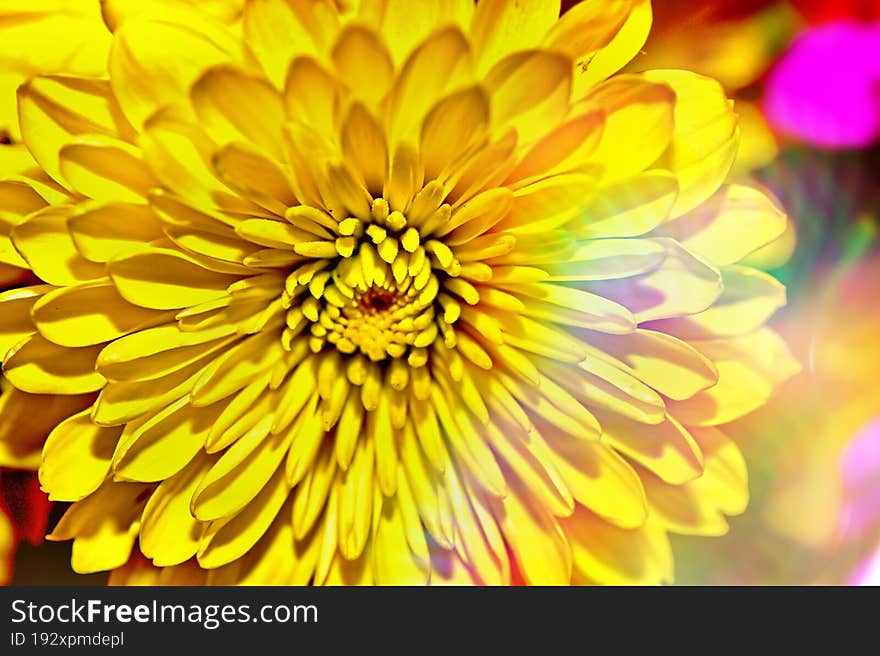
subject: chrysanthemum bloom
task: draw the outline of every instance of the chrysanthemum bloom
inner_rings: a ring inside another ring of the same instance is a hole
[[[737,119],[717,82],[683,71],[609,77],[640,50],[651,22],[646,1],[583,2],[561,16],[555,1],[345,2],[254,0],[246,2],[240,27],[229,27],[180,4],[152,13],[104,10],[113,38],[107,78],[37,77],[18,90],[23,141],[52,183],[4,182],[2,258],[30,268],[43,282],[3,297],[4,376],[29,400],[67,399],[74,407],[46,441],[39,477],[53,499],[75,501],[50,537],[73,540],[73,568],[81,572],[121,568],[135,545],[162,571],[145,572],[138,555],[114,580],[225,583],[660,582],[673,576],[667,531],[717,536],[747,503],[746,472],[738,450],[717,427],[759,406],[794,368],[784,343],[762,324],[785,300],[776,281],[736,262],[780,235],[786,217],[761,191],[724,183],[737,151]]]

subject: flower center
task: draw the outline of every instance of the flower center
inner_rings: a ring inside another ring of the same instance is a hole
[[[422,235],[449,217],[449,206],[437,206],[414,221],[399,211],[391,211],[385,198],[375,198],[368,216],[349,216],[334,226],[334,240],[315,243],[314,256],[322,256],[296,268],[289,274],[286,288],[287,328],[284,334],[285,347],[289,348],[297,334],[308,332],[310,349],[317,353],[329,344],[345,355],[361,353],[377,363],[390,358],[406,358],[412,367],[427,363],[427,349],[439,335],[451,346],[455,338],[451,325],[458,318],[445,310],[450,300],[442,291],[444,281],[460,274],[461,266],[447,246],[437,239],[423,240]]]

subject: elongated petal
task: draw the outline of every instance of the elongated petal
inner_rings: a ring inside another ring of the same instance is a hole
[[[17,250],[28,263],[33,272],[47,283],[61,286],[72,285],[97,279],[105,276],[104,267],[87,260],[78,253],[67,229],[68,210],[64,208],[48,208],[38,214],[32,215],[29,220],[15,227],[12,233],[12,239]]]
[[[245,140],[276,157],[280,157],[281,128],[284,118],[284,110],[280,96],[274,88],[262,79],[251,76],[233,67],[223,66],[210,69],[198,78],[190,92],[194,109],[202,125],[210,137],[218,144],[224,145],[234,141]]]
[[[139,150],[124,142],[104,137],[79,137],[59,151],[60,172],[74,190],[90,198],[101,201],[143,202],[151,189],[158,185],[158,181],[143,161]]]
[[[94,262],[107,262],[126,251],[133,251],[162,236],[161,225],[150,209],[142,205],[112,202],[92,208],[85,208],[68,219],[67,224],[71,237],[78,252],[85,258]]]
[[[556,21],[560,12],[560,2],[556,0],[548,1],[534,0],[512,3],[502,0],[488,0],[477,5],[471,26],[471,36],[478,58],[478,71],[484,73],[503,57],[515,51],[531,49],[540,44],[548,30]]]
[[[98,427],[91,422],[89,409],[62,421],[50,434],[43,449],[43,460],[39,470],[41,486],[48,491],[50,500],[77,501],[89,495],[99,487],[109,472],[111,458],[122,429]]]
[[[317,54],[325,45],[320,18],[330,18],[327,3],[314,3],[303,0],[255,0],[246,3],[243,15],[243,28],[248,46],[270,80],[278,87],[282,86],[289,65],[296,55]]]
[[[666,532],[657,521],[635,529],[624,529],[604,521],[580,506],[576,513],[570,518],[561,521],[572,549],[574,569],[584,582],[606,585],[626,585],[631,584],[658,585],[671,583],[673,578],[673,555]]]
[[[109,263],[109,273],[119,293],[130,302],[141,307],[155,309],[176,309],[195,305],[221,297],[225,294],[227,287],[235,281],[235,277],[206,270],[189,257],[172,251],[157,250],[130,255]]]
[[[740,185],[731,185],[722,188],[714,197],[686,215],[663,225],[659,230],[662,234],[676,239],[685,247],[718,266],[733,264],[780,237],[786,229],[787,223],[785,215],[769,197],[755,189]]]
[[[77,395],[95,391],[102,388],[106,379],[95,371],[94,363],[99,349],[92,347],[73,349],[58,346],[38,335],[33,335],[7,353],[4,361],[3,370],[7,379],[20,390],[34,394],[54,394]]]
[[[125,301],[110,282],[105,281],[58,289],[42,297],[32,308],[33,321],[42,336],[62,346],[73,347],[90,346],[108,341],[158,322],[167,317],[164,313],[135,306]]]
[[[69,508],[47,539],[52,540],[75,539],[70,564],[77,573],[86,574],[121,566],[128,560],[139,527],[138,518],[144,503],[142,493],[148,490],[147,486],[106,483],[94,493]]]
[[[185,101],[190,85],[206,67],[230,61],[240,56],[236,51],[237,46],[223,26],[206,21],[197,24],[187,25],[143,19],[134,19],[125,22],[116,32],[108,64],[115,95],[131,123],[139,127],[159,107],[170,104],[180,104]]]
[[[800,365],[793,357],[784,341],[774,332],[768,328],[762,328],[754,333],[740,337],[694,342],[694,346],[715,362],[719,377],[716,385],[685,401],[670,404],[670,412],[686,425],[713,426],[732,421],[752,411],[767,401],[775,387],[789,378],[800,370]]]
[[[132,135],[132,128],[123,115],[107,81],[93,79],[58,76],[47,76],[33,79],[18,89],[18,112],[24,141],[34,158],[55,181],[65,184],[60,171],[59,155],[63,146],[71,142],[75,136],[88,134],[107,135]]]
[[[675,93],[674,132],[668,152],[664,156],[664,167],[676,174],[679,184],[679,195],[672,212],[672,216],[678,216],[691,210],[716,192],[728,174],[735,159],[739,140],[739,130],[731,102],[718,82],[686,71],[651,71],[643,75],[647,80],[669,85]]]
[[[197,457],[180,472],[162,482],[151,495],[144,509],[141,519],[139,545],[144,555],[152,559],[155,565],[165,567],[180,564],[196,554],[204,525],[193,517],[189,510],[189,499],[200,479],[213,461],[210,457],[202,455]]]

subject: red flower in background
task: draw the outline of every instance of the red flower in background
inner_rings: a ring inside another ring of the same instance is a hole
[[[791,0],[791,2],[807,21],[814,23],[820,23],[842,19],[853,19],[861,21],[871,21],[880,20],[880,0]]]
[[[45,534],[50,506],[47,496],[40,489],[36,473],[5,468],[0,470],[0,584],[7,585],[12,577],[12,568],[15,552],[19,543],[23,541],[33,544],[41,542]]]

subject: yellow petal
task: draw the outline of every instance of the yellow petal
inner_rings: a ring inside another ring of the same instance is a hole
[[[290,62],[298,55],[314,55],[324,50],[328,36],[324,31],[324,25],[335,27],[336,17],[329,9],[329,3],[300,0],[253,0],[246,3],[243,15],[243,29],[246,43],[271,82],[278,87],[282,86]]]
[[[37,165],[31,154],[23,143],[4,144],[0,152],[0,177],[6,179],[26,172],[34,169]],[[0,115],[0,129],[4,129],[9,130],[9,126],[2,126],[3,120],[2,115]],[[18,85],[16,84],[11,96],[14,100],[14,92]],[[17,129],[18,120],[16,114],[15,118],[16,128]]]
[[[125,381],[121,382],[109,381],[101,392],[93,408],[92,418],[98,425],[113,426],[123,424],[152,411],[163,407],[187,394],[191,389],[196,377],[202,372],[211,356],[207,356],[183,368],[161,377],[144,381]]]
[[[198,379],[192,391],[193,404],[201,406],[209,405],[238,391],[283,358],[283,349],[277,335],[271,330],[265,330],[241,341],[221,356],[217,357]]]
[[[328,496],[335,484],[337,471],[334,460],[333,450],[328,441],[320,445],[320,452],[316,457],[312,466],[307,468],[305,474],[295,488],[293,505],[291,517],[294,529],[294,535],[299,539],[305,538],[316,524],[328,503]],[[338,500],[334,497],[329,499],[329,503],[336,504]],[[314,424],[321,425],[315,420]],[[288,481],[292,481],[289,474]],[[311,422],[302,422],[306,424]]]
[[[687,71],[667,71],[648,71],[643,75],[647,80],[669,85],[675,93],[674,132],[671,144],[661,163],[663,167],[673,172],[679,180],[679,195],[671,216],[678,216],[689,211],[714,194],[726,178],[735,159],[739,143],[739,130],[731,102],[718,82]]]
[[[580,2],[569,8],[551,28],[544,39],[545,46],[570,56],[582,78],[588,73],[597,52],[612,42],[629,16],[633,4],[632,0],[607,0],[601,3],[591,2]],[[590,75],[593,80],[603,79]],[[589,88],[581,82],[581,88]],[[626,62],[621,62],[619,68]]]
[[[91,134],[132,136],[132,128],[124,117],[111,91],[109,83],[103,80],[57,76],[37,77],[18,89],[18,108],[23,139],[34,158],[49,175],[58,182],[65,182],[59,167],[59,155],[61,148],[78,135]]]
[[[613,448],[654,473],[663,480],[672,485],[680,485],[693,480],[703,473],[703,455],[698,445],[688,431],[670,416],[661,424],[649,425],[631,421],[619,416],[600,415],[604,438]]]
[[[106,483],[94,493],[70,507],[66,512],[47,539],[52,540],[74,539],[71,560],[71,565],[75,572],[82,574],[92,573],[122,566],[128,559],[139,529],[138,519],[145,501],[142,495],[149,487],[137,484],[122,484]]]
[[[150,209],[142,205],[119,203],[114,202],[91,208],[86,207],[69,218],[67,224],[72,239],[79,253],[93,262],[107,262],[123,252],[134,250],[163,236],[161,225]]]
[[[224,326],[203,331],[184,332],[174,323],[139,330],[114,341],[102,350],[97,361],[97,369],[109,379],[117,381],[132,380],[148,380],[168,374],[190,364],[235,339],[234,326]]]
[[[43,295],[53,290],[53,287],[46,285],[35,286],[13,289],[0,293],[0,358],[4,357],[8,350],[35,332],[36,329],[30,317],[31,308]]]
[[[101,8],[93,3],[68,3],[55,0],[40,0],[26,5],[5,4],[2,10],[2,27],[0,31],[0,38],[5,45],[0,61],[3,70],[13,70],[28,74],[61,71],[89,75],[97,75],[103,72],[111,37],[101,21]]]
[[[639,329],[628,335],[619,336],[609,335],[597,335],[591,345],[618,359],[627,371],[669,398],[680,400],[688,398],[718,382],[718,374],[712,361],[689,344],[663,332]]]
[[[449,514],[454,522],[456,541],[456,550],[472,571],[475,579],[484,585],[501,585],[510,583],[510,565],[509,558],[502,545],[497,544],[501,527],[492,513],[494,506],[486,507],[490,500],[476,494],[460,482],[454,468],[449,466],[444,472],[444,480],[440,498],[442,504],[441,519]],[[478,515],[477,507],[481,508]]]
[[[375,196],[381,195],[387,173],[389,161],[388,148],[384,131],[377,121],[361,103],[354,103],[341,126],[341,142],[343,155],[360,175],[368,190]]]
[[[225,226],[207,226],[203,229],[183,225],[178,226],[169,226],[164,229],[165,233],[174,243],[187,252],[226,262],[242,264],[247,261],[248,266],[260,266],[252,263],[252,258],[260,256],[261,250],[252,243],[238,237],[233,229]]]
[[[13,229],[12,238],[16,248],[37,276],[48,283],[59,286],[74,285],[104,277],[104,266],[86,260],[77,251],[67,228],[69,210],[65,208],[47,208]]]
[[[469,199],[457,208],[452,214],[449,221],[435,232],[439,236],[447,237],[442,241],[451,247],[468,242],[478,236],[487,232],[507,215],[514,201],[513,195],[509,189],[503,187],[487,190]]]
[[[572,549],[575,573],[589,582],[602,585],[657,585],[673,583],[673,553],[665,531],[659,522],[650,522],[636,529],[624,529],[608,523],[580,506],[572,517],[560,520]]]
[[[736,100],[734,108],[739,118],[739,123],[741,131],[741,140],[733,170],[734,174],[745,174],[765,167],[772,163],[778,155],[780,150],[779,139],[770,127],[764,114],[757,103],[741,100]]]
[[[170,250],[155,249],[126,256],[111,262],[108,266],[109,273],[119,293],[128,301],[145,308],[158,309],[175,309],[192,306],[222,297],[226,294],[226,288],[237,280],[236,276],[226,275],[206,270],[190,257]]]
[[[284,100],[288,118],[299,122],[315,130],[326,140],[331,142],[336,138],[339,114],[344,104],[343,100],[346,94],[344,86],[314,58],[303,56],[293,60],[287,73],[284,86]],[[303,93],[302,89],[309,89],[308,93]]]
[[[547,32],[556,22],[560,13],[560,2],[556,0],[528,0],[512,3],[507,0],[487,0],[477,4],[471,25],[471,39],[474,44],[478,59],[478,73],[484,74],[498,61],[511,52],[532,49],[539,45]]]
[[[497,63],[487,75],[485,82],[491,93],[492,118],[495,126],[507,125],[516,129],[520,144],[531,144],[547,133],[550,127],[558,124],[566,115],[570,108],[571,70],[570,61],[564,56],[545,50],[536,50],[511,54]]]
[[[550,283],[528,283],[512,286],[511,291],[529,297],[523,313],[536,319],[548,320],[565,325],[570,325],[618,334],[624,334],[632,331],[636,325],[632,314],[622,305],[612,300],[606,286],[613,283],[593,284],[599,290],[598,294],[571,287]]]
[[[361,26],[352,25],[341,32],[331,52],[331,57],[341,81],[345,83],[356,98],[363,101],[369,105],[378,102],[386,93],[392,81],[394,68],[390,55],[376,33]]]
[[[163,22],[139,18],[135,18],[125,22],[116,32],[108,64],[115,95],[131,123],[140,127],[160,106],[184,103],[191,84],[208,67],[240,58],[240,49],[233,36],[225,27],[208,19],[189,24]]]
[[[143,202],[149,191],[159,183],[142,160],[140,150],[119,140],[102,137],[78,137],[59,151],[60,172],[74,190],[90,198],[101,201]]]
[[[149,310],[126,303],[110,282],[96,282],[58,289],[42,297],[32,308],[33,321],[43,337],[61,346],[74,347],[89,346],[112,340],[125,334],[148,326],[170,317],[165,313]]]
[[[639,239],[597,239],[587,241],[577,249],[568,262],[542,265],[541,269],[547,273],[550,280],[559,282],[583,280],[602,280],[628,277],[648,272],[662,263],[666,253],[664,248],[655,242]],[[492,277],[497,280],[498,275]]]
[[[452,94],[438,102],[427,114],[422,124],[420,142],[421,158],[427,179],[435,179],[446,169],[458,161],[461,156],[474,141],[483,135],[489,120],[489,102],[484,91],[479,87],[472,87]]]
[[[284,470],[279,464],[290,443],[291,436],[283,434],[266,437],[269,426],[260,424],[251,433],[235,442],[212,467],[200,483],[192,497],[191,508],[193,515],[202,520],[215,520],[236,515],[248,506],[246,513],[258,513],[260,494],[264,503],[272,499],[277,502],[277,494],[286,494],[289,489]],[[247,524],[243,523],[233,528],[247,531]]]
[[[576,170],[588,162],[600,140],[605,120],[604,114],[600,111],[588,111],[567,121],[537,142],[522,159],[508,178],[508,182],[514,182],[518,186],[551,174]]]
[[[753,333],[740,337],[692,342],[693,346],[710,358],[716,365],[719,376],[717,384],[687,400],[672,403],[668,406],[670,413],[685,424],[691,426],[712,426],[733,421],[763,405],[769,398],[774,388],[799,371],[801,366],[793,357],[784,341],[774,332],[768,328],[763,328]]]
[[[555,516],[568,516],[574,507],[574,499],[571,492],[549,458],[542,458],[546,453],[533,446],[534,442],[542,438],[535,432],[520,435],[502,434],[494,424],[489,424],[487,438],[500,457],[527,490],[529,496]]]
[[[756,269],[740,266],[729,266],[722,269],[724,291],[717,301],[705,311],[690,316],[659,321],[651,327],[688,339],[707,339],[743,335],[757,330],[766,323],[775,312],[786,304],[786,288],[770,275]]]
[[[343,473],[339,486],[339,533],[338,540],[340,553],[349,560],[355,559],[362,553],[367,541],[373,517],[373,497],[375,493],[374,472],[374,445],[372,440],[360,440],[349,468]]]
[[[141,519],[139,546],[144,555],[152,559],[156,566],[165,567],[180,564],[195,555],[205,525],[190,515],[189,500],[200,479],[212,463],[212,459],[205,455],[198,455],[188,466],[178,473],[162,482],[151,495],[144,509]]]
[[[586,57],[582,57],[576,62],[574,92],[574,97],[581,97],[596,84],[622,68],[639,54],[650,33],[653,17],[651,0],[628,0],[624,3],[629,6],[629,14],[609,43]],[[603,1],[603,9],[609,4]],[[584,5],[595,4],[584,1]]]
[[[217,152],[213,158],[213,165],[219,179],[240,194],[276,214],[283,215],[288,207],[296,204],[296,199],[285,174],[277,164],[253,148],[243,144],[229,144]]]
[[[611,448],[599,442],[579,440],[560,434],[547,437],[547,443],[551,450],[554,465],[577,501],[605,519],[621,527],[633,528],[641,525],[647,517],[645,494],[638,476],[629,464]]]
[[[184,199],[193,203],[199,208],[210,211],[218,207],[247,212],[258,208],[248,201],[235,197],[214,175],[210,162],[216,147],[200,126],[190,121],[175,108],[167,108],[158,112],[147,121],[139,137],[139,142],[152,169],[164,186],[176,192]]]
[[[552,176],[518,189],[514,194],[514,201],[511,210],[499,225],[499,229],[514,235],[543,232],[563,227],[582,215],[585,209],[591,202],[595,187],[594,179],[587,175],[571,173]]]
[[[677,240],[690,251],[703,257],[717,266],[733,264],[780,237],[787,228],[787,220],[785,214],[772,200],[759,190],[741,185],[730,185],[721,188],[713,197],[689,213],[662,226],[658,232]]]
[[[607,363],[604,355],[599,355],[592,348],[589,352],[592,357],[588,357],[575,368],[545,359],[538,361],[538,365],[573,395],[587,405],[594,406],[598,409],[605,409],[642,423],[655,424],[663,421],[665,410],[664,402],[658,393],[627,372]]]
[[[91,420],[88,409],[59,423],[47,438],[43,451],[43,457],[39,472],[41,487],[48,492],[50,500],[77,501],[89,495],[101,485],[110,469],[110,463],[121,429],[97,427]]]
[[[531,585],[569,585],[572,563],[571,551],[565,536],[556,519],[551,516],[542,508],[520,493],[512,493],[504,498],[493,502],[494,514],[509,544],[526,584]]]
[[[593,202],[585,211],[583,221],[572,225],[573,234],[578,237],[587,238],[601,238],[638,236],[649,232],[666,220],[677,197],[678,188],[676,179],[669,173],[658,171],[649,171],[602,189],[595,196]]]
[[[111,31],[115,31],[124,22],[129,19],[141,17],[155,18],[160,20],[168,18],[169,12],[173,12],[174,17],[178,22],[185,23],[191,20],[198,21],[210,17],[230,24],[240,17],[241,3],[237,0],[183,0],[154,0],[149,3],[144,3],[139,0],[103,0],[101,10],[104,21]]]
[[[200,76],[190,91],[192,103],[199,120],[209,136],[220,145],[242,140],[249,142],[277,159],[281,157],[281,126],[284,121],[284,110],[281,98],[277,91],[263,79],[251,76],[231,66],[213,67]]]
[[[307,547],[295,542],[289,516],[289,508],[282,506],[274,521],[257,543],[240,558],[216,569],[208,570],[207,585],[277,585],[283,583],[294,585],[307,583],[312,577],[312,571],[315,565]]]
[[[45,207],[45,202],[30,186],[23,182],[3,181],[0,185],[0,263],[21,269],[29,268],[27,263],[13,245],[10,235],[15,226],[19,225],[26,220],[28,215]]]
[[[644,472],[642,476],[652,514],[658,518],[666,527],[678,533],[710,536],[723,535],[728,531],[728,525],[724,515],[739,515],[745,510],[749,497],[746,465],[738,447],[721,432],[711,428],[692,430],[692,434],[703,452],[705,465],[703,475],[691,482],[681,486],[671,486],[662,482],[652,474]]]
[[[113,457],[114,480],[145,482],[161,481],[175,475],[185,467],[202,448],[211,426],[219,413],[219,407],[193,408],[185,397],[147,418],[144,422],[131,423],[126,426]]]
[[[371,551],[374,576],[377,585],[423,585],[427,582],[429,573],[425,562],[421,562],[412,551],[407,541],[407,532],[402,505],[403,500],[397,495],[384,500],[382,510],[375,533]]]
[[[414,47],[420,47],[434,36],[436,28],[445,24],[453,24],[457,30],[466,30],[470,25],[474,10],[474,4],[468,0],[424,0],[415,5],[407,0],[382,0],[383,10],[381,32],[390,49],[395,62],[399,63],[410,54]]]
[[[641,173],[665,151],[673,135],[674,121],[674,112],[677,108],[675,92],[668,86],[661,83],[653,83],[640,76],[622,75],[613,78],[595,88],[584,100],[584,107],[599,109],[605,113],[605,125],[600,141],[587,162],[596,166],[601,172],[601,181],[605,184],[611,184]]]
[[[7,353],[4,361],[3,370],[6,377],[15,387],[23,391],[35,394],[66,394],[74,395],[83,394],[101,389],[106,381],[95,369],[95,361],[100,347],[89,347],[73,349],[58,346],[38,335],[33,335],[25,341],[14,347]]]
[[[722,292],[721,274],[712,266],[690,253],[675,241],[664,238],[655,240],[667,250],[667,256],[663,263],[654,271],[627,279],[612,280],[584,284],[587,290],[626,306],[638,322],[696,313],[706,309],[719,298]]]
[[[428,110],[458,81],[467,77],[472,66],[469,43],[461,30],[451,26],[437,31],[422,43],[408,56],[395,80],[387,101],[389,131],[395,145],[404,140],[415,142],[418,128]],[[411,19],[412,12],[407,10],[396,16]]]

